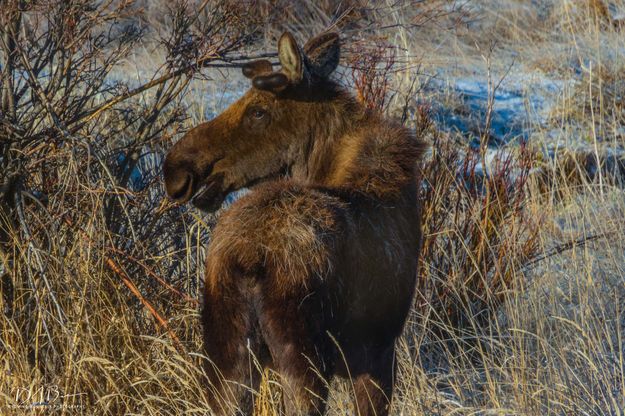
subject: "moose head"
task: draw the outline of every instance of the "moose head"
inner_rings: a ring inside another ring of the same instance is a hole
[[[300,49],[291,33],[283,33],[278,44],[278,52],[281,69],[274,72],[269,60],[260,60],[248,63],[243,68],[243,74],[251,80],[252,87],[238,100],[217,117],[192,129],[176,143],[166,157],[164,164],[165,189],[170,197],[179,202],[190,201],[201,210],[214,211],[219,207],[228,193],[290,172],[294,165],[304,163],[306,149],[310,149],[320,126],[337,125],[336,121],[328,120],[329,108],[342,94],[341,89],[328,78],[339,63],[339,41],[337,33],[326,33],[312,39]]]

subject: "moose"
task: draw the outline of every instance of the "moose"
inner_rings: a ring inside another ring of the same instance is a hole
[[[234,414],[233,407],[243,414],[251,414],[262,374],[253,367],[271,369],[281,377],[283,411],[288,415],[323,415],[331,377],[350,377],[354,387],[356,415],[388,415],[393,390],[395,367],[395,341],[402,331],[411,306],[417,278],[417,264],[421,241],[418,166],[426,147],[411,131],[359,102],[347,89],[330,77],[339,64],[340,44],[337,33],[325,32],[300,47],[292,34],[285,32],[278,41],[279,71],[275,71],[267,59],[244,64],[243,73],[253,85],[242,97],[214,119],[190,130],[169,150],[163,165],[166,193],[180,204],[189,201],[201,210],[215,212],[230,192],[248,187],[252,190],[220,213],[207,249],[203,310],[201,315],[205,353],[210,360],[205,369],[210,385],[210,406],[218,414]]]

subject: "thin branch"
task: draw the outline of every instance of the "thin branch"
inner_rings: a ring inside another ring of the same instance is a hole
[[[105,262],[110,270],[120,277],[122,281],[135,296],[144,306],[155,319],[160,326],[165,330],[173,342],[176,348],[180,352],[185,352],[185,350],[179,339],[170,328],[167,322],[149,301],[143,296],[127,274],[110,258],[106,257]]]
[[[69,132],[74,132],[80,129],[83,124],[93,119],[106,110],[117,104],[170,80],[170,79],[199,68],[211,67],[226,68],[240,68],[248,61],[262,58],[275,57],[277,53],[263,53],[255,55],[241,55],[236,57],[230,58],[211,56],[200,59],[194,63],[175,70],[125,93],[110,99],[99,106],[92,109],[85,114],[81,115],[78,119],[73,120],[68,124],[78,124],[71,128]],[[223,64],[210,63],[219,60],[227,62]]]
[[[533,258],[523,265],[522,269],[526,271],[536,266],[540,262],[547,259],[564,252],[602,238],[605,238],[616,234],[616,231],[595,234],[590,236],[586,236],[573,240],[567,242],[552,248],[548,252]]]

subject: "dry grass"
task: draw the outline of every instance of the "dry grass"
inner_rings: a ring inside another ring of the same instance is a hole
[[[0,269],[2,294],[0,320],[0,414],[207,414],[206,382],[203,376],[198,307],[203,249],[214,220],[169,204],[163,197],[159,176],[160,156],[180,132],[222,108],[229,99],[206,101],[219,93],[221,74],[214,69],[205,71],[206,79],[174,77],[161,89],[149,89],[73,128],[72,119],[145,81],[180,67],[191,49],[197,59],[225,43],[209,41],[253,33],[242,41],[269,45],[284,26],[292,29],[302,38],[334,24],[344,30],[349,43],[344,77],[367,99],[404,118],[432,140],[432,154],[424,168],[425,232],[421,290],[403,336],[398,342],[398,375],[392,414],[413,415],[489,414],[554,415],[621,415],[625,413],[625,280],[625,194],[606,172],[587,168],[608,149],[623,148],[624,51],[617,15],[625,11],[623,1],[601,2],[505,0],[482,0],[450,2],[432,1],[342,2],[302,2],[302,7],[290,9],[287,23],[273,13],[283,2],[263,1],[261,19],[273,22],[269,26],[239,12],[227,27],[251,18],[236,33],[184,25],[167,33],[167,7],[147,8],[145,18],[153,31],[134,41],[132,52],[121,52],[104,76],[117,81],[120,73],[133,74],[119,84],[105,84],[85,100],[68,87],[47,94],[56,116],[28,82],[21,83],[28,91],[11,116],[2,103],[0,142],[14,143],[15,165],[0,174],[3,208],[0,225]],[[528,147],[506,150],[485,177],[477,167],[485,161],[484,147],[472,151],[458,136],[439,133],[428,121],[427,101],[441,98],[422,88],[436,69],[486,72],[487,60],[497,77],[505,70],[513,51],[517,66],[573,82],[560,92],[548,126],[537,126]],[[382,61],[359,59],[357,46],[373,32],[381,44],[395,46],[393,71]],[[350,383],[334,380],[329,409],[331,415],[350,414]],[[259,415],[275,413],[278,378],[268,373],[259,394]],[[558,150],[553,158],[542,156],[553,130],[559,131],[559,147],[588,146],[583,156]],[[83,88],[99,55],[86,59],[76,88]],[[142,180],[135,179],[125,159],[154,175]],[[51,81],[44,74],[38,78],[45,88]],[[227,9],[232,1],[211,2]],[[6,70],[6,54],[1,54],[0,62]],[[153,117],[155,128],[144,126]]]

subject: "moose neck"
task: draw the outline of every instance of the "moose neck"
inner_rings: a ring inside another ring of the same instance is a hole
[[[343,150],[350,146],[344,141],[349,140],[349,134],[363,119],[365,115],[365,110],[351,95],[335,84],[328,83],[316,88],[314,99],[309,102],[297,102],[298,112],[303,115],[306,122],[301,124],[303,140],[299,141],[293,150],[294,158],[290,171],[293,178],[311,185],[328,186],[331,179],[335,174],[337,162]]]
[[[289,171],[293,178],[308,185],[326,187],[364,196],[379,201],[395,201],[407,192],[415,192],[417,180],[416,161],[421,158],[425,150],[425,143],[415,137],[410,131],[394,121],[385,119],[378,112],[367,110],[345,91],[336,86],[334,93],[323,100],[302,102],[295,103],[301,121],[307,121],[300,126],[294,127],[293,131],[298,133]]]

